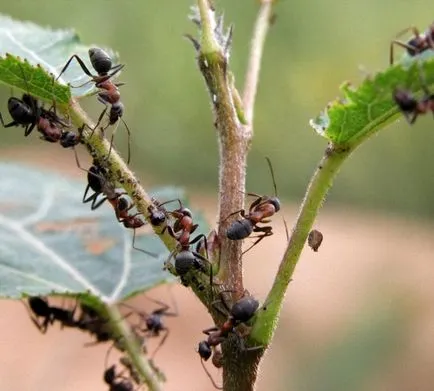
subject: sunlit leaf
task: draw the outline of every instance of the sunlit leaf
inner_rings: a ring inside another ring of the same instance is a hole
[[[393,90],[397,87],[406,88],[420,98],[423,93],[421,76],[429,89],[434,89],[434,60],[433,51],[428,51],[414,58],[406,58],[400,63],[376,74],[366,77],[359,87],[353,87],[347,82],[340,87],[344,97],[336,100],[328,105],[324,112],[310,122],[311,126],[320,134],[338,146],[345,147],[351,147],[357,145],[377,132],[388,124],[398,119],[400,115],[398,108],[392,97]]]
[[[41,27],[31,22],[15,20],[6,15],[0,14],[0,56],[3,57],[8,53],[26,60],[33,65],[39,65],[49,72],[57,77],[67,61],[73,54],[77,54],[83,60],[90,71],[95,73],[91,65],[88,54],[88,49],[94,45],[85,45],[81,44],[79,37],[73,30],[54,30],[48,27]],[[89,78],[82,70],[75,60],[68,69],[61,77],[58,81],[64,84],[70,83],[73,86],[77,86],[87,82]],[[89,83],[79,88],[73,88],[71,93],[75,96],[81,96],[89,94],[95,89],[94,83]],[[118,55],[109,49],[103,48],[111,57],[115,64],[118,60]],[[2,70],[0,67],[0,81],[5,82],[2,74]],[[15,86],[23,89],[22,82]],[[48,100],[52,99],[44,96],[39,96]]]
[[[136,247],[159,255],[154,257],[132,249],[132,230],[128,230],[118,223],[111,207],[107,202],[95,211],[90,211],[90,205],[81,203],[85,182],[71,181],[62,176],[33,169],[29,167],[10,164],[0,164],[0,176],[2,180],[0,191],[0,296],[18,298],[23,294],[33,295],[58,294],[74,294],[89,292],[105,301],[111,302],[122,299],[173,279],[167,271],[163,271],[163,264],[169,253],[149,225],[137,230]],[[164,188],[151,193],[161,201],[183,197],[182,190],[171,188]],[[203,229],[204,225],[203,220],[197,219]]]

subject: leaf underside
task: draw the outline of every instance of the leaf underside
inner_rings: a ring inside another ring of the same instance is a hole
[[[136,231],[136,247],[159,255],[155,257],[132,249],[132,230],[125,229],[116,219],[112,208],[107,202],[95,211],[90,211],[90,204],[82,204],[82,200],[85,183],[66,179],[60,175],[41,171],[25,166],[2,163],[0,167],[0,176],[2,180],[0,191],[0,297],[19,298],[24,295],[77,294],[89,293],[107,302],[115,302],[147,290],[159,284],[174,280],[167,271],[162,271],[164,262],[169,256],[169,252],[147,224]],[[171,188],[163,188],[153,192],[153,196],[162,201],[177,198],[183,198],[182,190]],[[203,229],[206,225],[200,217],[195,218]]]
[[[27,60],[30,64],[35,66],[39,65],[56,78],[71,55],[76,54],[82,59],[90,71],[95,74],[89,59],[88,49],[94,45],[89,46],[81,44],[78,35],[72,30],[54,30],[48,27],[41,27],[31,22],[15,20],[6,15],[0,14],[0,57],[5,57],[7,53]],[[74,60],[58,81],[65,86],[68,82],[73,86],[79,86],[89,81],[89,77]],[[50,89],[42,95],[38,95],[39,88],[34,91],[26,91],[26,87],[22,81],[10,76],[4,75],[3,68],[0,66],[0,82],[16,87],[38,97],[51,101],[53,100]],[[80,88],[72,88],[72,95],[78,97],[88,95],[95,91],[95,83],[88,83]],[[118,60],[118,55],[110,49],[104,48],[115,64]],[[62,99],[57,103],[65,103]],[[58,99],[57,94],[54,99]]]
[[[407,56],[399,63],[373,75],[367,76],[357,89],[346,82],[340,87],[343,97],[331,102],[319,116],[310,121],[310,125],[321,135],[338,147],[352,147],[356,146],[390,123],[398,119],[401,113],[392,96],[393,91],[398,87],[407,89],[419,99],[423,93],[421,78],[429,90],[434,89],[434,52],[429,50],[412,59]]]

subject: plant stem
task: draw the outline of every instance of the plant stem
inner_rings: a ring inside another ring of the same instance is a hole
[[[254,105],[259,81],[259,77],[261,62],[263,55],[263,50],[268,31],[269,29],[272,12],[272,8],[274,0],[262,0],[260,9],[259,10],[253,32],[247,69],[243,96],[244,112],[247,124],[244,128],[244,136],[247,141],[250,142],[253,136],[253,123]]]
[[[123,345],[134,367],[140,375],[150,391],[160,391],[163,389],[154,371],[147,360],[145,360],[139,346],[138,346],[133,334],[132,334],[129,326],[123,318],[116,305],[106,307],[107,314],[110,320],[111,326],[115,335],[120,335],[123,339],[124,345]]]
[[[349,149],[343,150],[329,146],[326,150],[325,154],[319,164],[311,180],[302,204],[285,253],[281,262],[272,287],[262,308],[258,313],[249,338],[257,345],[267,346],[271,340],[275,329],[287,287],[292,278],[296,266],[310,230],[328,191],[332,184],[334,179],[342,165],[353,151]]]

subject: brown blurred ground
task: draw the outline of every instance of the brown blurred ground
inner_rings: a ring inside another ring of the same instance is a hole
[[[324,242],[317,254],[306,248],[289,289],[275,341],[264,361],[257,390],[296,390],[281,383],[296,374],[298,357],[291,348],[305,344],[312,350],[320,351],[331,341],[339,340],[342,330],[358,326],[360,312],[368,305],[379,305],[385,313],[402,301],[409,310],[409,328],[400,342],[399,352],[380,373],[369,381],[364,390],[432,390],[432,369],[434,365],[434,299],[433,226],[399,218],[351,211],[344,207],[332,208],[326,205],[315,226],[324,233]],[[0,304],[0,361],[0,391],[43,391],[107,390],[101,380],[107,346],[83,347],[83,343],[90,342],[87,336],[71,330],[60,332],[55,326],[43,337],[30,322],[22,304],[3,300]],[[168,378],[165,389],[169,391],[213,389],[203,371],[195,350],[198,341],[203,338],[202,330],[212,325],[210,318],[187,289],[177,285],[173,290],[180,313],[179,318],[166,320],[171,332],[166,343],[155,359]],[[245,260],[246,289],[262,301],[270,286],[285,244],[285,237],[280,218],[275,218],[273,222],[276,233],[249,252]],[[192,201],[206,212],[210,221],[215,221],[214,197],[194,197]],[[44,148],[35,156],[28,151],[8,153],[17,161],[37,161],[44,166]],[[283,210],[290,227],[297,213],[295,207],[286,205]],[[71,164],[72,158],[62,167],[63,156],[59,155],[57,166],[77,175],[78,170]],[[166,287],[153,291],[149,295],[170,302]],[[144,298],[135,298],[134,304],[148,309],[152,308]],[[58,157],[51,147],[48,164]]]

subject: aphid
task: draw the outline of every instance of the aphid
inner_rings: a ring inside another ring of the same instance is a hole
[[[246,238],[254,232],[259,234],[253,244],[242,253],[245,253],[255,246],[264,238],[273,234],[272,230],[272,226],[258,226],[258,224],[268,223],[272,220],[268,219],[280,210],[280,201],[277,197],[277,188],[273,170],[270,159],[266,158],[270,170],[273,182],[275,193],[275,197],[263,196],[252,193],[247,193],[248,195],[256,197],[256,200],[250,205],[248,213],[243,209],[230,214],[226,219],[233,215],[240,214],[242,218],[234,221],[230,225],[227,229],[226,234],[227,238],[231,240],[241,240]],[[286,228],[286,221],[285,223],[285,230]]]
[[[75,54],[71,56],[62,69],[57,79],[64,73],[69,66],[72,60],[75,58],[85,74],[91,78],[90,82],[94,82],[96,87],[100,90],[97,95],[97,100],[106,106],[100,115],[94,130],[98,127],[110,105],[108,125],[101,129],[104,131],[108,126],[115,124],[118,120],[122,120],[128,135],[128,152],[127,163],[130,163],[130,131],[126,123],[122,118],[124,111],[124,106],[120,100],[120,93],[118,87],[124,83],[112,83],[114,82],[110,79],[123,69],[124,64],[118,64],[114,66],[110,57],[105,51],[100,48],[91,48],[88,52],[92,66],[98,75],[93,75],[79,56]],[[116,129],[112,133],[109,153],[110,155]]]
[[[317,252],[323,240],[323,235],[320,231],[313,229],[315,230],[310,231],[309,235],[308,236],[308,244],[311,249],[315,252]]]
[[[395,39],[391,41],[390,48],[390,65],[392,65],[394,61],[394,46],[399,46],[404,48],[409,56],[413,57],[429,49],[434,49],[434,23],[428,27],[427,31],[421,34],[417,28],[413,26],[407,28],[398,33]],[[410,31],[414,34],[413,38],[405,42],[398,40],[398,38]]]

